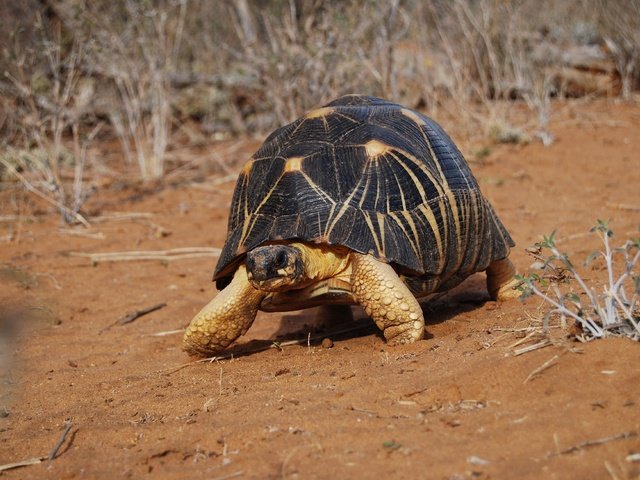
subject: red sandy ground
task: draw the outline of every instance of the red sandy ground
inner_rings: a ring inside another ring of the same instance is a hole
[[[640,478],[640,464],[625,458],[640,451],[640,345],[624,338],[581,343],[565,341],[515,357],[513,344],[524,334],[512,331],[538,325],[545,311],[539,300],[498,304],[487,300],[483,275],[475,275],[453,293],[425,307],[429,337],[407,347],[388,348],[374,328],[333,336],[334,348],[321,348],[322,335],[305,342],[315,313],[260,314],[252,330],[232,349],[235,358],[177,368],[191,361],[180,349],[181,333],[153,337],[154,333],[183,328],[216,291],[210,280],[215,259],[189,259],[163,264],[157,261],[90,264],[87,258],[70,256],[68,252],[99,252],[223,245],[233,180],[218,186],[185,183],[144,191],[107,185],[93,197],[87,208],[97,214],[121,211],[153,213],[151,218],[97,223],[88,231],[98,238],[69,234],[53,214],[39,215],[34,222],[0,223],[0,295],[4,325],[18,317],[18,336],[4,347],[0,407],[0,465],[48,454],[60,436],[66,419],[74,424],[55,460],[4,472],[5,478],[372,478]],[[486,161],[471,165],[484,190],[517,243],[511,258],[523,272],[532,262],[523,250],[556,228],[562,249],[580,260],[599,244],[586,233],[598,218],[611,219],[618,243],[636,233],[640,220],[640,109],[637,105],[598,104],[565,106],[550,127],[557,139],[549,149],[538,144],[494,147]],[[113,325],[125,314],[164,301],[169,306],[126,325]],[[284,333],[286,339],[303,338],[302,344],[251,352]],[[249,141],[236,149],[236,167],[258,144]],[[583,443],[627,433],[631,436],[589,446]],[[550,367],[526,381],[532,372],[556,356]],[[590,280],[603,275],[596,267],[586,273]],[[3,201],[4,214],[11,213],[9,201]]]

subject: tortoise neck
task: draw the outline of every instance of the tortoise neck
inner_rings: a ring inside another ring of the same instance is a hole
[[[289,245],[300,250],[304,266],[304,274],[307,278],[307,280],[313,282],[334,277],[344,271],[349,266],[349,250],[343,247],[323,244],[319,245],[295,242]]]

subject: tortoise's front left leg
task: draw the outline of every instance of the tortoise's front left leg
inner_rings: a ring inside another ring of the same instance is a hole
[[[183,348],[187,353],[206,356],[214,355],[225,349],[232,342],[247,331],[253,322],[265,293],[256,289],[249,283],[245,266],[241,265],[236,272],[231,283],[227,286],[194,317],[187,329],[183,341]]]
[[[355,253],[351,253],[352,273],[351,281],[353,295],[364,308],[367,314],[372,317],[376,324],[383,332],[388,344],[395,345],[415,342],[423,338],[424,332],[424,317],[419,303],[391,266],[378,260],[371,256]]]

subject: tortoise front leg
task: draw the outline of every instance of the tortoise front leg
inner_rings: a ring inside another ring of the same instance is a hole
[[[424,332],[424,320],[421,308],[418,302],[390,265],[379,261],[370,255],[351,253],[352,272],[351,283],[354,297],[364,308],[367,314],[372,317],[376,324],[383,332],[388,344],[395,345],[415,342],[423,338]]]
[[[183,348],[187,353],[206,356],[214,355],[225,349],[232,342],[247,331],[253,322],[265,293],[256,289],[249,283],[245,266],[241,265],[234,276],[232,282],[226,287],[195,316],[186,330],[183,341]]]

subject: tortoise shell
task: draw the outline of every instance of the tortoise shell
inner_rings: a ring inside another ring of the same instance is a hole
[[[273,132],[245,165],[237,180],[228,225],[228,236],[214,274],[219,289],[226,285],[247,251],[268,242],[295,240],[343,246],[389,263],[402,274],[417,277],[460,278],[485,269],[492,261],[505,258],[514,242],[480,191],[478,184],[463,156],[449,137],[437,123],[418,112],[378,98],[348,94]]]

